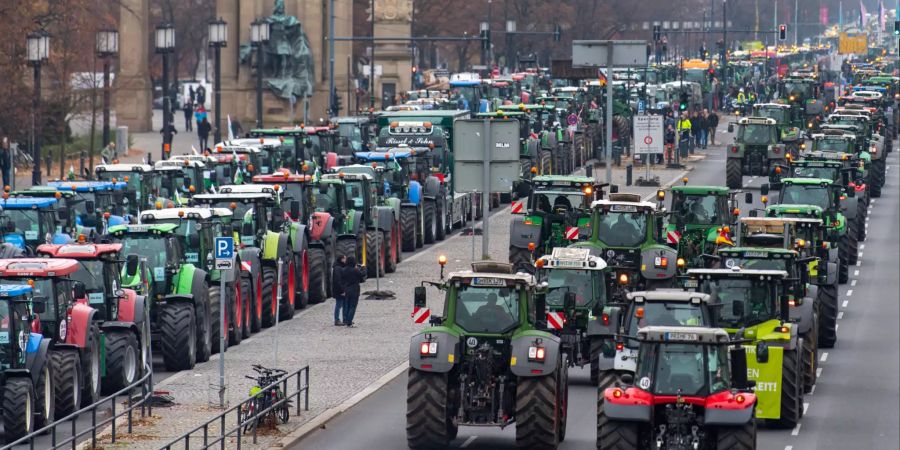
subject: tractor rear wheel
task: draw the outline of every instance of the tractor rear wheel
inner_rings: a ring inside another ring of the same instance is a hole
[[[252,291],[250,305],[250,330],[254,333],[260,331],[262,328],[262,311],[263,307],[262,286],[262,277],[261,268],[257,268],[256,273],[251,272],[250,276]]]
[[[802,335],[803,347],[801,351],[803,378],[803,393],[810,393],[817,380],[816,372],[818,360],[818,345],[816,333],[818,327],[814,324],[808,332]]]
[[[262,326],[266,328],[273,326],[275,323],[276,310],[279,305],[277,297],[277,271],[275,267],[265,266],[262,269]]]
[[[78,410],[81,406],[82,382],[82,369],[79,353],[74,350],[68,349],[66,350],[51,351],[49,362],[53,379],[53,392],[56,417],[63,418]]]
[[[193,295],[195,319],[197,324],[196,333],[197,348],[196,357],[197,362],[205,362],[210,359],[212,352],[212,330],[211,307],[209,293],[209,288],[199,272],[195,272],[191,291]]]
[[[95,326],[91,326],[86,336],[87,340],[85,347],[82,351],[81,360],[84,379],[82,385],[83,389],[82,398],[82,406],[88,406],[99,401],[102,397],[102,378],[101,355],[102,349],[100,348],[101,338],[100,330]]]
[[[599,367],[599,359],[602,353],[602,339],[590,339],[590,382],[592,386],[598,386],[600,370]]]
[[[393,223],[389,231],[384,231],[385,244],[384,242],[385,253],[385,257],[383,258],[385,265],[384,269],[386,273],[394,273],[397,268],[399,249],[398,223]]]
[[[220,289],[217,283],[209,288],[210,312],[210,327],[211,353],[218,353],[223,350],[220,347],[220,337],[222,336],[223,328],[227,328],[227,324],[221,323],[221,319],[220,312],[226,301],[223,297],[223,293]],[[226,349],[228,344],[226,341]]]
[[[846,284],[849,280],[849,268],[847,263],[841,258],[838,263],[839,268],[838,271],[838,280],[839,284]]]
[[[51,364],[45,361],[34,387],[36,411],[35,418],[35,429],[39,429],[55,420],[55,399],[53,389],[53,373]]]
[[[296,292],[298,288],[296,285],[296,274],[299,269],[294,263],[294,258],[287,256],[287,260],[282,263],[281,270],[281,297],[279,303],[279,320],[283,321],[292,319],[296,308],[298,292]]]
[[[605,413],[604,403],[604,390],[598,390],[597,413],[597,428],[596,437],[598,450],[635,450],[639,448],[639,426],[637,422],[631,422],[610,420]]]
[[[846,237],[848,242],[848,247],[847,260],[850,265],[855,265],[858,261],[858,250],[857,227],[865,225],[860,223],[855,219],[848,221]]]
[[[406,252],[411,252],[415,251],[416,245],[416,237],[417,233],[416,229],[418,224],[417,217],[417,209],[413,208],[402,208],[400,214],[402,240],[402,250]]]
[[[160,345],[166,370],[171,371],[189,370],[193,368],[197,360],[197,347],[196,330],[197,326],[194,306],[186,303],[169,303],[162,307],[158,319],[161,341]]]
[[[748,423],[742,426],[727,427],[725,426],[717,427],[716,434],[717,443],[716,450],[753,450],[757,448],[756,441],[757,434],[755,421],[752,418]]]
[[[357,243],[357,239],[341,239],[336,242],[335,247],[335,257],[345,256],[349,257],[352,256],[357,259],[358,254]]]
[[[437,200],[435,203],[436,210],[435,208],[435,237],[436,241],[443,241],[446,237],[448,228],[447,219],[447,212],[446,203]]]
[[[819,314],[817,337],[818,341],[818,347],[825,348],[833,348],[837,340],[836,329],[838,310],[838,289],[835,284],[818,286],[817,300],[819,307],[820,316]]]
[[[377,230],[368,230],[366,233],[366,254],[365,263],[369,277],[375,277],[377,269],[377,276],[383,276],[384,272],[383,262],[384,258],[384,244],[382,231]]]
[[[521,269],[530,273],[534,271],[531,259],[531,252],[527,249],[510,246],[509,249],[509,261],[517,271]]]
[[[242,278],[238,275],[239,278],[227,284],[226,289],[228,289],[234,300],[229,303],[230,307],[227,313],[229,327],[226,329],[228,341],[226,345],[233,346],[239,345],[243,339],[243,325],[246,319],[244,312],[245,310],[245,298],[242,291]]]
[[[137,338],[132,332],[124,330],[117,330],[107,333],[106,338],[106,376],[103,380],[103,395],[110,395],[134,383],[139,373],[139,354]]]
[[[435,242],[437,231],[436,229],[437,225],[436,208],[435,201],[431,200],[426,200],[423,206],[424,232],[424,244],[431,244]]]
[[[742,187],[742,161],[738,158],[730,158],[726,160],[726,168],[725,172],[726,178],[726,185],[731,189],[738,189]]]
[[[516,389],[516,447],[527,448],[555,449],[559,445],[560,439],[559,431],[561,418],[559,414],[560,403],[559,384],[558,374],[536,377],[520,377]]]
[[[406,425],[406,434],[409,447],[413,449],[439,449],[446,448],[450,441],[456,437],[457,429],[452,420],[453,413],[451,409],[448,383],[446,374],[425,372],[410,368],[408,372]]]
[[[17,439],[34,431],[34,419],[35,393],[30,379],[26,377],[15,377],[7,380],[3,392],[2,413],[5,435],[8,441]]]
[[[251,325],[250,323],[255,313],[253,297],[252,280],[252,275],[246,275],[240,274],[240,284],[242,304],[244,313],[242,314],[243,318],[241,326],[242,336],[244,339],[251,337]]]
[[[800,347],[790,350],[785,350],[783,358],[782,371],[781,396],[781,404],[780,417],[776,422],[779,427],[787,429],[794,428],[799,422],[802,416],[803,403],[802,380],[800,357]],[[798,347],[803,343],[798,343]]]
[[[309,253],[312,249],[304,245],[304,249],[299,253],[294,253],[293,257],[294,273],[294,289],[296,297],[294,304],[295,309],[305,309],[311,301],[312,291],[315,285],[312,283],[310,261],[310,257]],[[327,288],[320,294],[323,300],[328,297]],[[327,280],[321,284],[324,287],[328,285]],[[324,270],[322,270],[323,279],[326,274]],[[325,250],[321,249],[324,254]],[[324,260],[322,265],[325,266]]]
[[[309,301],[312,303],[322,303],[327,297],[327,286],[326,271],[332,268],[327,266],[325,249],[314,247],[309,249],[307,256],[309,268]]]

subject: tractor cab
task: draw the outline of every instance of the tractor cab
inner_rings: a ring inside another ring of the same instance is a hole
[[[802,137],[801,128],[792,122],[791,113],[791,106],[779,103],[758,103],[753,105],[752,117],[762,117],[774,119],[779,132],[779,141],[785,143],[798,141]]]
[[[286,142],[283,137],[269,137],[240,138],[226,142],[219,153],[221,155],[236,154],[243,159],[243,155],[247,155],[253,167],[249,165],[243,166],[253,175],[260,174],[264,175],[274,173],[281,169],[287,169],[293,172],[299,169],[297,165],[297,154],[292,144]],[[238,148],[249,148],[257,150],[243,153],[238,152]],[[254,158],[259,164],[254,164]]]
[[[4,198],[0,203],[0,231],[2,235],[3,242],[10,243],[23,250],[28,254],[33,255],[38,245],[49,243],[65,243],[71,241],[71,234],[74,230],[74,219],[70,210],[58,206],[57,198],[24,197],[8,198],[9,194],[4,192]]]
[[[672,199],[666,231],[666,242],[678,250],[678,255],[686,267],[706,267],[705,255],[710,255],[722,244],[728,245],[730,240],[729,234],[730,228],[739,212],[734,193],[724,186],[672,186],[671,191]]]
[[[286,171],[270,175],[258,175],[253,177],[252,183],[273,186],[277,184],[281,187],[281,203],[287,206],[286,212],[290,217],[292,221],[306,223],[308,219],[319,208],[318,201],[320,195],[328,196],[328,188],[319,189],[317,184],[313,181],[313,177],[309,175],[291,174]],[[326,200],[324,208],[329,204]],[[327,194],[320,194],[324,190]]]
[[[120,255],[122,248],[122,243],[100,244],[80,242],[71,244],[57,245],[43,245],[38,248],[38,254],[55,258],[66,258],[78,260],[78,269],[71,274],[70,278],[84,286],[85,297],[74,301],[83,301],[92,307],[97,309],[95,320],[105,321],[116,320],[119,315],[119,302],[120,296],[116,293],[121,287],[121,275],[122,261]]]
[[[221,226],[213,217],[231,217],[232,211],[226,208],[171,208],[167,209],[142,211],[140,215],[140,223],[145,224],[172,224],[177,226],[172,231],[173,235],[178,237],[184,250],[182,262],[204,268],[208,272],[214,272],[214,267],[212,262],[213,244],[213,238],[222,234]]]
[[[218,184],[242,184],[244,179],[260,172],[264,164],[263,159],[263,152],[258,145],[259,140],[253,140],[256,144],[245,144],[239,145],[231,141],[218,144],[211,155],[218,162],[214,166]],[[272,172],[271,166],[267,160],[266,165],[267,171]]]
[[[154,163],[154,173],[158,174],[159,180],[158,198],[173,200],[178,206],[187,204],[189,198],[196,193],[206,191],[206,165],[200,161],[182,160],[162,160]]]
[[[175,224],[142,224],[138,225],[119,225],[109,229],[110,236],[123,244],[121,254],[125,255],[127,263],[121,270],[122,287],[131,289],[156,301],[161,301],[168,291],[181,264],[185,259],[183,242],[173,231],[179,226]]]
[[[135,215],[141,210],[152,205],[158,192],[159,186],[158,176],[153,173],[153,166],[146,164],[107,164],[95,166],[94,170],[97,180],[116,183],[125,182],[123,203],[126,207],[128,214]]]
[[[337,125],[337,133],[338,141],[334,151],[337,153],[337,165],[343,165],[351,164],[354,153],[367,150],[370,143],[375,141],[376,134],[375,129],[375,122],[368,116],[353,116],[349,117],[342,117],[332,118],[331,121]]]
[[[115,224],[126,220],[127,210],[127,197],[125,193],[126,183],[121,181],[116,183],[99,181],[57,181],[48,183],[48,187],[33,187],[22,193],[27,196],[44,197],[55,196],[54,190],[59,192],[63,195],[59,199],[62,206],[69,209],[75,216],[75,224],[80,227],[102,229],[103,220],[111,221]]]

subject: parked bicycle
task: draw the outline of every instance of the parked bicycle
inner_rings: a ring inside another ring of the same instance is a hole
[[[278,422],[285,423],[289,420],[291,401],[287,400],[277,404],[286,398],[279,380],[287,373],[283,370],[266,368],[260,365],[253,365],[252,368],[258,375],[244,377],[255,381],[255,385],[249,391],[252,400],[244,404],[242,408],[241,419],[245,433],[252,430],[260,424],[264,426],[273,427],[277,426]],[[279,405],[269,409],[275,404]],[[256,415],[262,413],[261,417]]]

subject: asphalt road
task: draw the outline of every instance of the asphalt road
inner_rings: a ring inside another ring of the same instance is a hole
[[[841,310],[838,328],[838,343],[834,349],[820,350],[820,378],[813,392],[805,397],[806,416],[794,430],[759,429],[758,448],[791,450],[810,449],[896,449],[900,438],[897,425],[900,421],[900,332],[897,325],[900,314],[900,290],[898,242],[893,230],[900,221],[898,162],[900,151],[889,154],[887,180],[883,197],[874,201],[870,212],[868,238],[860,247],[860,265],[851,269],[851,281],[840,288]],[[406,449],[405,424],[407,376],[403,374],[299,443],[295,448],[312,449]],[[573,369],[570,373],[569,415],[566,439],[560,449],[595,449],[596,390],[588,384],[588,376],[585,370]],[[489,449],[515,449],[515,427],[502,430],[496,428],[460,427],[458,438],[451,443],[451,448]],[[689,184],[724,185],[724,149],[717,149],[691,172]],[[744,215],[752,208],[760,208],[758,187],[764,179],[745,177],[745,188],[754,193],[754,205],[741,206]],[[729,135],[720,132],[719,139],[732,140]]]

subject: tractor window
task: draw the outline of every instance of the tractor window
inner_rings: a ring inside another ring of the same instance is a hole
[[[818,185],[803,185],[791,184],[785,186],[781,192],[780,203],[785,204],[811,205],[818,206],[827,210],[830,206],[830,190]]]
[[[549,291],[546,297],[546,305],[563,306],[566,291],[576,293],[576,306],[583,306],[591,302],[594,297],[592,275],[592,271],[576,269],[556,269],[549,270],[547,279],[549,286]]]
[[[601,214],[598,230],[598,236],[601,241],[611,247],[632,247],[637,246],[644,241],[646,234],[648,216],[640,212],[618,212],[606,211]]]
[[[788,266],[789,259],[783,258],[729,258],[725,260],[725,267],[741,267],[742,269],[761,270],[782,270],[792,272]]]
[[[15,226],[16,233],[23,233],[26,241],[31,241],[39,239],[41,230],[39,220],[39,213],[37,209],[18,210],[8,209],[3,212]]]
[[[34,298],[41,297],[46,298],[46,312],[41,316],[51,318],[56,317],[56,311],[57,305],[67,306],[67,298],[63,298],[55,300],[53,280],[50,278],[4,278],[0,280],[0,284],[7,284],[18,285],[25,284],[30,280],[34,280],[33,293]],[[5,304],[7,302],[0,302]]]
[[[713,225],[722,223],[726,221],[723,215],[727,205],[723,197],[698,195],[676,195],[673,200],[672,211],[676,216],[680,216],[685,223],[692,224]]]
[[[166,248],[166,240],[160,236],[156,237],[135,235],[131,235],[122,240],[123,246],[122,255],[136,254],[142,259],[146,260],[148,268],[151,272],[152,276],[155,280],[161,281],[165,278],[166,257],[167,253]]]
[[[466,285],[461,285],[456,290],[456,324],[469,332],[488,333],[502,333],[514,327],[518,322],[518,290],[502,287],[493,288],[477,287]]]
[[[792,176],[798,178],[813,178],[834,180],[838,180],[838,169],[833,167],[814,167],[794,166]]]
[[[539,192],[534,194],[531,199],[531,210],[546,213],[565,214],[574,210],[583,208],[585,198],[580,191],[565,192],[564,190],[557,192]]]
[[[737,140],[745,144],[752,145],[767,145],[774,142],[773,138],[775,127],[766,125],[756,124],[748,124],[739,126]]]
[[[337,193],[334,184],[323,184],[319,186],[327,186],[325,193],[323,193],[316,188],[314,199],[314,204],[316,211],[331,211],[342,208],[338,204]]]
[[[639,328],[650,326],[689,326],[704,327],[709,326],[709,321],[705,318],[700,307],[686,302],[673,302],[652,301],[641,304],[632,303],[631,312],[626,319],[627,336],[636,336]],[[629,347],[637,347],[637,341],[630,340]]]
[[[642,346],[639,353],[637,377],[639,387],[649,383],[651,392],[658,395],[702,395],[719,391],[728,388],[728,381],[730,376],[727,352],[719,347],[684,343],[656,343]]]
[[[0,304],[0,368],[4,369],[9,368],[13,353],[10,339],[13,335],[11,328],[11,322],[15,320],[15,317],[10,315],[9,301],[2,301]],[[17,343],[18,337],[14,336],[16,340]]]
[[[814,141],[814,146],[813,150],[840,152],[852,153],[853,149],[852,148],[851,141],[840,139],[821,139]]]
[[[71,275],[71,279],[84,283],[89,304],[96,308],[100,305],[104,305],[104,292],[107,292],[108,287],[104,283],[104,265],[102,261],[98,260],[79,260],[79,269]]]
[[[173,200],[179,197],[190,195],[189,188],[191,182],[190,179],[185,177],[184,173],[180,170],[174,170],[170,171],[162,172],[160,178],[159,195],[160,197]]]
[[[365,205],[365,196],[366,194],[361,183],[357,182],[349,182],[345,184],[345,190],[348,204],[346,209],[356,209],[354,210],[362,209]]]
[[[780,108],[760,108],[755,114],[756,116],[770,118],[774,119],[777,123],[782,124],[787,123],[787,118],[784,110]]]
[[[184,256],[184,262],[197,265],[201,263],[201,255],[204,251],[204,245],[202,245],[202,238],[206,237],[206,232],[201,230],[196,221],[192,220],[163,220],[154,223],[171,223],[179,226],[172,232],[180,238],[185,251]]]
[[[770,320],[776,316],[775,284],[770,281],[743,279],[724,279],[706,280],[701,287],[701,292],[709,293],[714,300],[722,304],[718,309],[721,325],[726,328],[737,328],[751,326]],[[743,303],[742,314],[737,314],[740,310],[736,310],[735,303]]]

